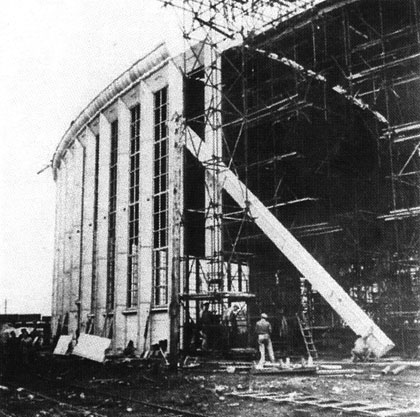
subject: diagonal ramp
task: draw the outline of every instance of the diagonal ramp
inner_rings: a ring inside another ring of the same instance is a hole
[[[206,174],[216,177],[219,184],[236,202],[241,208],[246,208],[256,224],[262,231],[293,264],[340,316],[355,333],[363,336],[371,333],[367,340],[368,345],[376,357],[381,357],[395,346],[385,334],[351,298],[343,289],[297,240],[262,203],[239,179],[224,163],[218,161],[219,172],[209,169]],[[186,148],[205,166],[213,157],[211,144],[202,141],[198,135],[191,128],[186,128]]]

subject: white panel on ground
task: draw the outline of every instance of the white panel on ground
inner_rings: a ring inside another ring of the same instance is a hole
[[[70,335],[61,335],[59,339],[55,348],[53,352],[54,355],[65,355],[67,352],[69,348],[69,344],[70,344],[72,340],[72,336]]]
[[[111,343],[111,339],[101,337],[93,335],[84,334],[80,334],[77,345],[74,347],[73,354],[84,358],[99,362],[103,362],[105,358],[105,351],[109,348]]]
[[[329,274],[262,203],[239,179],[228,167],[219,161],[218,182],[235,201],[240,207],[248,209],[249,216],[253,218],[256,224],[262,231],[291,262],[331,306],[356,334],[364,336],[371,333],[367,339],[367,343],[375,356],[380,357],[393,348],[394,344]],[[186,133],[186,145],[190,152],[206,167],[213,156],[211,145],[202,141],[198,135],[188,127]],[[208,175],[217,175],[214,171],[208,169]]]
[[[162,311],[154,311],[151,316],[151,324],[150,328],[151,336],[151,345],[159,343],[159,341],[168,339],[169,318],[168,314],[166,310]]]

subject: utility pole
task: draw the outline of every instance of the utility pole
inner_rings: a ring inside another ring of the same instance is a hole
[[[7,298],[5,298],[4,311],[5,316],[7,313],[7,302],[8,302]]]
[[[179,299],[180,289],[181,271],[182,221],[182,182],[183,148],[182,143],[183,135],[183,131],[180,117],[176,115],[174,122],[176,126],[174,130],[175,137],[173,153],[174,163],[173,182],[172,186],[173,196],[172,238],[173,251],[172,264],[171,286],[170,305],[170,344],[169,348],[170,356],[170,370],[177,371],[179,355],[180,331],[180,306]]]

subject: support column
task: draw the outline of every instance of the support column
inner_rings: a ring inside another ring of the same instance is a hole
[[[98,210],[97,251],[97,295],[96,300],[97,304],[95,322],[96,334],[101,335],[104,325],[106,310],[107,265],[108,231],[109,178],[110,146],[110,141],[111,131],[110,124],[105,116],[101,112],[99,123],[99,171],[98,194]]]
[[[58,187],[58,180],[56,175],[55,180],[55,187],[56,185],[55,194],[55,215],[54,238],[54,244],[53,275],[53,280],[51,298],[51,317],[52,315],[51,328],[54,334],[55,334],[57,322],[56,320],[57,316],[57,304],[56,306],[57,298],[58,271],[57,267],[58,255],[58,225],[59,201],[59,196],[60,190]]]
[[[170,140],[169,155],[170,192],[169,219],[172,233],[172,237],[169,241],[169,257],[172,261],[171,273],[169,283],[169,306],[170,324],[169,345],[170,365],[172,370],[177,370],[180,336],[180,303],[181,267],[181,257],[183,253],[182,212],[183,214],[183,158],[184,153],[183,140],[184,136],[183,127],[183,77],[177,66],[172,62],[168,68],[169,123],[169,136]]]
[[[212,159],[206,162],[205,188],[206,192],[205,201],[206,206],[205,239],[205,257],[212,258],[209,267],[209,271],[213,278],[219,278],[222,271],[222,262],[221,258],[222,244],[221,218],[222,210],[222,191],[217,179],[222,157],[221,103],[221,60],[218,51],[212,46],[208,44],[205,48],[204,56],[205,74],[206,83],[205,88],[205,142],[211,144],[212,150]]]
[[[64,175],[65,175],[63,162],[56,171],[56,210],[55,214],[56,218],[55,227],[54,262],[53,285],[52,314],[52,334],[55,335],[58,329],[60,316],[63,314],[61,301],[62,293],[63,271],[62,267],[63,257],[63,218],[64,214],[63,209]]]
[[[153,231],[153,220],[152,216],[153,208],[153,160],[154,150],[153,146],[154,142],[153,115],[153,93],[143,82],[140,86],[140,101],[141,105],[140,122],[140,153],[141,157],[140,170],[140,186],[139,217],[140,226],[139,237],[139,281],[138,286],[138,336],[137,345],[140,352],[150,349],[152,290],[152,253]]]
[[[69,331],[76,332],[79,322],[79,310],[80,306],[79,301],[80,263],[80,248],[81,242],[80,238],[81,230],[81,211],[82,181],[83,149],[79,142],[75,140],[72,146],[72,174],[73,178],[71,188],[71,202],[67,207],[71,212],[71,230],[72,252],[71,278],[70,303]]]
[[[115,302],[114,325],[114,347],[117,348],[126,346],[125,333],[125,318],[122,312],[126,309],[127,301],[127,267],[128,223],[128,211],[129,167],[130,126],[131,116],[131,112],[123,101],[119,98],[118,105],[118,157],[117,180],[117,204],[116,227],[116,258],[115,263],[116,267],[115,276]]]
[[[68,201],[68,191],[70,174],[69,173],[70,166],[68,154],[63,157],[62,162],[63,177],[62,182],[63,189],[62,196],[62,200],[63,208],[61,214],[61,219],[62,223],[61,227],[62,235],[62,241],[60,271],[61,278],[60,281],[60,308],[62,316],[62,325],[64,320],[64,316],[68,313],[67,301],[69,296],[68,290],[69,286],[69,274],[70,256],[69,245],[68,222],[69,214],[67,209]]]
[[[73,330],[72,305],[72,280],[73,258],[73,203],[74,181],[74,156],[71,150],[68,150],[66,154],[66,169],[65,214],[65,236],[63,260],[63,278],[64,282],[63,287],[63,313],[68,315],[68,320],[69,334]]]
[[[94,133],[87,127],[83,136],[79,138],[85,150],[83,192],[83,226],[81,223],[81,240],[82,244],[81,249],[82,266],[79,298],[80,304],[80,323],[81,331],[85,331],[91,309],[92,268],[93,222],[94,198],[95,155],[96,145],[96,139]]]

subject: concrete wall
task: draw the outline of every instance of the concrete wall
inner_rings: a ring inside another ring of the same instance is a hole
[[[157,61],[156,69],[118,96],[109,97],[109,104],[101,109],[95,117],[82,127],[56,165],[56,217],[55,254],[53,280],[53,331],[55,332],[67,313],[69,318],[69,332],[86,331],[89,320],[93,320],[96,335],[104,335],[109,328],[109,323],[113,321],[113,349],[123,348],[132,339],[140,350],[169,337],[169,316],[167,307],[152,308],[153,197],[154,137],[154,93],[168,85],[169,121],[175,112],[182,114],[182,75],[172,63],[161,65]],[[140,141],[139,262],[138,306],[127,308],[128,220],[130,157],[130,137],[131,107],[140,102]],[[109,178],[111,122],[118,118],[118,146],[115,290],[115,309],[106,311],[106,298],[108,242]],[[96,134],[99,134],[99,182],[96,259],[94,255],[94,211]],[[175,128],[170,128],[169,155],[180,135]],[[169,222],[172,218],[172,185],[169,187]],[[170,222],[169,233],[169,260],[172,259],[172,230]],[[96,266],[96,292],[92,295],[92,274]],[[173,172],[173,157],[169,156],[169,171]],[[171,275],[171,260],[168,267],[168,285]]]

